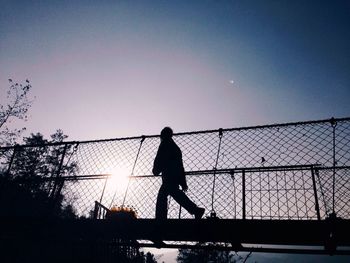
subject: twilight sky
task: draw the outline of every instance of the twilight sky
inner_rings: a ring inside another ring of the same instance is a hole
[[[68,135],[70,140],[81,140],[130,136],[145,134],[156,134],[166,125],[173,127],[175,132],[243,126],[273,123],[350,116],[350,1],[195,1],[64,1],[0,0],[0,79],[1,95],[8,85],[8,77],[23,83],[27,78],[31,81],[36,99],[30,112],[31,117],[26,125],[29,132],[41,132],[47,136],[60,127]],[[347,261],[345,257],[323,257],[325,261]],[[304,257],[305,262],[313,262],[315,257]],[[265,262],[275,262],[271,258]]]
[[[27,77],[31,82],[36,99],[30,112],[31,117],[27,124],[28,132],[41,132],[47,135],[60,128],[73,140],[109,138],[158,133],[163,126],[170,125],[176,132],[328,118],[332,116],[345,117],[350,116],[350,1],[100,1],[30,1],[0,0],[0,86],[3,91],[8,85],[8,77],[23,83]]]

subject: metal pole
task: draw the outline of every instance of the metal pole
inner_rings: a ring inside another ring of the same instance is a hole
[[[336,122],[334,118],[332,118],[331,121],[330,120],[333,130],[333,178],[332,195],[332,212],[335,216],[335,186],[336,166],[336,151],[335,146],[336,148],[335,135],[336,137],[335,131],[337,123]]]
[[[93,214],[93,219],[98,219],[99,210],[99,206],[97,201],[95,201],[94,213]]]
[[[235,171],[233,169],[230,173],[231,177],[233,181],[233,190],[234,206],[234,219],[236,219],[237,215],[237,210],[236,197],[236,193],[235,178],[235,173],[234,175]]]
[[[245,171],[243,168],[242,173],[242,200],[243,216],[242,214],[243,219],[246,219],[246,196],[245,194],[246,190],[245,175]]]
[[[13,153],[11,157],[7,171],[7,174],[9,177],[11,169],[14,159],[18,146],[16,145],[14,148]]]
[[[318,180],[318,181],[320,188],[323,201],[323,202],[325,209],[326,214],[329,215],[329,211],[327,205],[324,193],[322,186],[322,185],[319,173],[319,169],[315,169],[314,172]]]
[[[59,166],[56,174],[56,178],[54,183],[54,187],[51,193],[51,198],[55,199],[55,198],[59,193],[61,191],[62,187],[59,187],[59,189],[56,194],[56,189],[58,185],[59,181],[60,174],[63,163],[65,156],[68,145],[69,144],[65,144],[61,159],[60,160]]]
[[[105,181],[102,193],[100,199],[99,203],[102,203],[102,201],[104,194],[106,186],[109,176],[107,174]],[[113,203],[113,200],[112,201]]]
[[[142,145],[146,137],[144,136],[145,135],[141,136],[141,139],[139,148],[137,154],[132,170],[131,175],[129,178],[127,186],[123,200],[122,205],[123,208],[125,203],[125,202],[129,187],[130,183],[131,176],[133,176],[134,174],[134,170],[136,166],[139,155],[139,154],[141,150]]]
[[[214,170],[213,179],[212,195],[211,200],[212,198],[211,207],[211,217],[216,217],[216,214],[214,210],[214,198],[215,192],[216,174],[217,166],[220,152],[221,144],[223,134],[223,130],[221,127],[219,130],[219,142],[217,154],[216,159]]]
[[[320,220],[321,220],[320,213],[318,198],[316,184],[315,176],[314,172],[314,168],[312,165],[311,169],[311,173],[312,177],[313,187],[315,202],[315,208],[317,215],[317,219]]]

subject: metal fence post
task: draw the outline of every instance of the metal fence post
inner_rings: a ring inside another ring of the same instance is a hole
[[[243,168],[242,173],[242,202],[243,216],[242,214],[243,219],[246,219],[246,190],[245,175],[245,171]]]
[[[336,131],[337,121],[333,118],[332,117],[330,121],[332,128],[332,139],[333,145],[332,143],[333,153],[333,177],[332,196],[332,212],[335,216],[335,188],[336,178],[335,180],[336,174],[336,164],[337,166],[336,157]]]
[[[65,144],[61,159],[60,160],[59,166],[57,171],[55,180],[54,185],[54,187],[51,193],[51,197],[53,200],[53,204],[54,206],[56,202],[55,202],[58,197],[58,196],[61,191],[63,186],[63,182],[60,179],[60,175],[63,164],[63,163],[68,145],[69,144]]]
[[[95,203],[93,215],[93,219],[98,219],[99,215],[98,217],[99,213],[99,205],[97,201],[95,201]]]
[[[133,165],[130,177],[128,178],[128,182],[123,199],[122,206],[123,207],[124,207],[126,199],[130,184],[131,177],[134,176],[134,172],[139,156],[144,140],[145,142],[146,137],[143,135],[142,134],[141,139],[137,154]],[[115,192],[110,206],[111,206],[115,196],[116,192]]]
[[[18,146],[16,145],[14,148],[13,153],[11,157],[7,171],[7,173],[6,173],[8,177],[10,174],[10,173],[14,159]]]
[[[218,149],[216,157],[215,166],[213,167],[214,171],[213,176],[213,185],[212,189],[211,204],[211,211],[210,215],[212,218],[216,218],[216,213],[214,209],[214,200],[215,190],[216,176],[216,172],[219,158],[220,154],[221,145],[223,134],[223,129],[221,128],[217,131],[219,131],[219,142]]]
[[[312,177],[313,187],[315,202],[315,208],[317,215],[317,219],[320,220],[321,220],[320,213],[318,198],[316,184],[314,169],[313,165],[311,168],[311,173]]]

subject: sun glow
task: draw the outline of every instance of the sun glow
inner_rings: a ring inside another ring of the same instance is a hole
[[[124,195],[129,181],[130,171],[127,170],[129,169],[118,167],[113,167],[110,171],[105,183],[105,189],[103,193],[103,198],[101,201],[106,205],[110,207],[111,206],[116,204],[121,205],[122,200]]]
[[[129,180],[130,172],[126,168],[116,167],[112,169],[111,174],[111,175],[108,180],[109,180],[108,184],[115,187],[122,189],[126,188],[127,185]]]

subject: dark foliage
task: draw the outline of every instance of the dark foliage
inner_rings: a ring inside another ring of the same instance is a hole
[[[64,197],[62,194],[63,182],[59,179],[63,176],[75,176],[77,169],[76,163],[72,162],[61,162],[72,150],[70,145],[64,150],[65,144],[51,147],[17,147],[12,155],[7,157],[10,168],[7,172],[3,171],[3,175],[0,182],[0,187],[2,190],[0,196],[0,202],[3,208],[0,211],[0,216],[13,217],[57,217],[70,218],[75,217],[73,207],[69,205],[63,205]],[[39,133],[30,135],[30,137],[24,138],[25,145],[42,145],[49,142]],[[51,135],[51,142],[62,142],[67,136],[59,129],[55,134]],[[12,164],[10,160],[12,157]]]
[[[9,79],[9,86],[6,92],[6,97],[0,101],[0,146],[13,145],[19,136],[26,128],[17,129],[15,128],[11,128],[9,124],[14,121],[19,120],[26,121],[28,117],[27,113],[32,104],[32,100],[29,98],[29,94],[32,87],[29,81],[27,79],[24,84],[15,83],[12,79]]]
[[[76,163],[69,159],[75,150],[73,145],[61,144],[68,137],[59,130],[52,135],[50,141],[45,139],[42,134],[38,133],[24,139],[25,145],[30,146],[35,145],[39,147],[16,147],[5,159],[8,168],[0,172],[0,221],[5,222],[12,219],[22,223],[38,221],[43,228],[50,227],[50,220],[57,220],[62,219],[66,220],[79,219],[74,208],[63,194],[64,184],[62,177],[69,178],[74,181],[78,168]],[[23,262],[96,262],[100,263],[107,262],[148,263],[156,263],[154,256],[150,253],[145,254],[137,247],[121,245],[118,240],[77,239],[73,240],[64,236],[46,236],[41,228],[39,232],[33,229],[30,235],[23,235],[14,229],[13,236],[5,236],[0,234],[0,245],[5,251],[0,256],[0,261]],[[41,147],[49,142],[60,143],[50,146]]]

